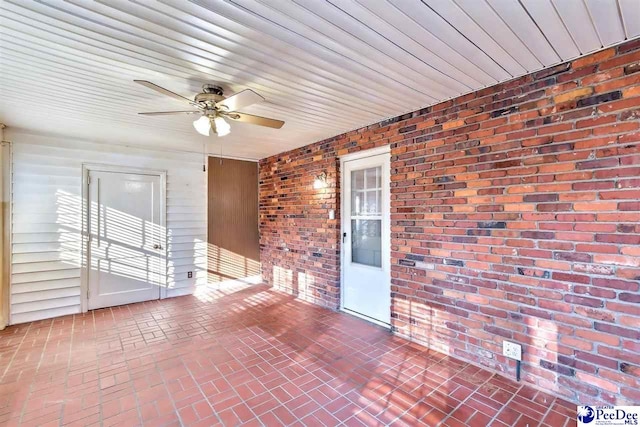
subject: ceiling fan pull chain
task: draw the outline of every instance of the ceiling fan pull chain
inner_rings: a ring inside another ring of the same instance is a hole
[[[206,172],[206,161],[207,160],[206,153],[206,143],[203,143],[203,172]]]

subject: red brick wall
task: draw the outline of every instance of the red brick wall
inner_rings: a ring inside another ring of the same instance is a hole
[[[335,309],[339,304],[339,155],[391,143],[392,323],[394,332],[455,356],[514,377],[515,364],[500,356],[504,337],[523,344],[523,380],[579,402],[640,403],[640,42],[636,40],[592,55],[324,141],[262,160],[260,164],[261,257],[265,282],[309,300]],[[331,188],[313,190],[314,175],[327,171]],[[328,210],[336,209],[336,220],[328,220]],[[423,269],[409,266],[415,261],[423,261]]]

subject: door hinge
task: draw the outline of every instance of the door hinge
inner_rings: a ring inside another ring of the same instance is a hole
[[[90,185],[91,185],[91,175],[88,175],[87,178],[87,184]]]

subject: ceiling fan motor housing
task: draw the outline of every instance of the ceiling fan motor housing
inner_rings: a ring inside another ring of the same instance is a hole
[[[203,93],[210,94],[214,94],[222,96],[224,91],[222,87],[217,85],[211,84],[207,84],[203,85]]]
[[[225,99],[223,96],[211,93],[201,93],[196,95],[194,100],[199,103],[214,104],[221,101]]]
[[[203,93],[197,94],[194,100],[199,103],[201,102],[209,104],[214,104],[221,101],[225,99],[223,95],[223,88],[217,85],[209,84],[205,84],[203,87]]]

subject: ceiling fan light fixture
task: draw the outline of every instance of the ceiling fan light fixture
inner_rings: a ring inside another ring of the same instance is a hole
[[[204,136],[209,136],[211,128],[210,120],[209,117],[203,115],[203,116],[193,122],[194,127],[197,132]]]
[[[231,131],[231,127],[224,117],[235,121],[272,128],[279,129],[284,125],[284,121],[243,113],[236,110],[266,100],[251,89],[245,89],[226,98],[223,94],[223,90],[220,86],[208,84],[203,86],[203,92],[196,95],[194,101],[146,80],[134,80],[134,82],[162,94],[179,100],[190,105],[194,110],[150,112],[138,113],[145,116],[159,116],[177,114],[201,114],[203,115],[192,123],[198,133],[204,136],[209,136],[212,132],[220,137],[228,135]]]
[[[223,118],[219,116],[213,120],[213,124],[215,125],[215,129],[217,136],[222,137],[227,135],[230,133],[231,127],[229,123]]]

